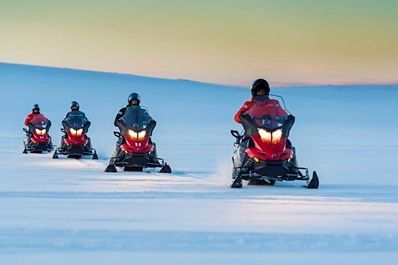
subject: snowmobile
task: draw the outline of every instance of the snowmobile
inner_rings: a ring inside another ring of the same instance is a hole
[[[48,132],[50,125],[49,121],[43,114],[37,114],[31,121],[28,125],[29,129],[23,128],[23,130],[26,134],[26,141],[24,141],[24,148],[23,153],[27,154],[28,153],[35,153],[52,152],[54,148],[51,138]]]
[[[114,135],[118,138],[118,142],[120,145],[116,150],[115,154],[111,159],[109,164],[105,170],[105,172],[117,172],[117,167],[123,167],[125,171],[132,171],[141,172],[145,168],[161,168],[159,173],[172,173],[170,166],[161,158],[157,157],[156,144],[152,142],[151,137],[153,131],[156,125],[156,121],[152,120],[147,111],[143,108],[139,106],[129,106],[126,110],[124,115],[115,123],[119,129],[119,132],[114,132]]]
[[[319,179],[316,171],[313,171],[312,176],[310,177],[308,168],[299,167],[297,163],[296,152],[295,148],[288,139],[291,127],[293,126],[295,117],[290,113],[285,106],[283,98],[279,96],[271,95],[270,98],[277,98],[280,102],[281,111],[273,111],[267,108],[267,99],[255,101],[253,107],[241,115],[241,121],[244,128],[244,133],[242,136],[237,130],[231,130],[231,134],[236,138],[235,146],[237,147],[232,158],[233,164],[233,171],[232,175],[233,181],[230,188],[242,188],[242,180],[249,180],[248,185],[274,185],[276,181],[293,181],[297,180],[306,181],[306,188],[311,189],[317,189],[319,186]]]
[[[58,159],[59,155],[63,155],[69,158],[74,158],[79,159],[85,156],[92,156],[92,159],[96,160],[98,157],[96,150],[91,146],[91,140],[87,135],[89,123],[86,117],[79,112],[66,118],[63,122],[63,128],[60,130],[66,135],[61,138],[61,142],[60,146],[55,151],[53,155],[53,159]]]

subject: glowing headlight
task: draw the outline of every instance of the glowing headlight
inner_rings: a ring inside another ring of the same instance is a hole
[[[136,132],[133,130],[128,130],[128,133],[131,138],[134,138],[140,140],[144,139],[146,135],[146,131],[144,130],[145,131]]]
[[[282,136],[282,130],[280,129],[277,130],[272,133],[272,141],[273,143],[277,143],[281,140]]]
[[[41,130],[39,129],[35,129],[36,134],[39,135],[45,135],[46,133],[46,129]]]
[[[132,130],[128,130],[128,133],[131,138],[137,138],[138,135],[137,132],[136,132]]]
[[[146,131],[145,130],[138,133],[138,139],[142,139],[145,138],[146,134]]]
[[[73,136],[81,136],[83,133],[83,129],[80,129],[76,130],[72,128],[70,128],[70,131]]]
[[[259,129],[258,132],[260,136],[263,141],[268,141],[269,143],[272,139],[272,134],[264,129]]]
[[[281,140],[282,136],[282,131],[283,130],[279,129],[273,132],[272,133],[267,131],[264,129],[259,129],[258,131],[260,136],[263,141],[268,142],[277,143]]]
[[[76,135],[79,136],[81,136],[83,132],[83,129],[80,129],[76,131]]]

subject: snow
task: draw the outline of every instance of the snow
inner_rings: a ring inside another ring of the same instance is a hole
[[[290,137],[298,151],[299,164],[319,173],[321,185],[319,190],[305,190],[300,182],[279,182],[273,187],[244,186],[241,190],[229,190],[233,138],[229,133],[230,129],[241,129],[232,119],[234,112],[250,94],[246,89],[180,80],[170,80],[127,75],[5,64],[0,64],[0,86],[2,93],[0,139],[0,264],[265,264],[395,264],[398,259],[398,181],[397,177],[398,125],[398,85],[341,86],[278,88],[272,92],[284,96],[288,108],[297,118]],[[121,172],[111,174],[103,172],[115,145],[113,119],[118,110],[126,104],[127,95],[138,91],[150,113],[158,122],[154,135],[161,156],[172,165],[173,175],[164,175],[149,170],[143,173]],[[56,143],[61,137],[60,124],[72,100],[77,100],[92,123],[89,134],[101,160],[51,159],[51,154],[22,154],[22,121],[34,103],[40,103],[43,112],[52,120],[51,134]]]

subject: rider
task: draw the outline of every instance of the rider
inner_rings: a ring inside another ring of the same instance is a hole
[[[72,101],[70,106],[71,110],[71,111],[67,113],[65,118],[63,119],[62,124],[65,129],[68,125],[68,121],[71,117],[76,116],[81,116],[83,120],[84,118],[86,121],[83,127],[83,131],[85,132],[85,136],[87,140],[88,138],[88,147],[91,148],[91,141],[89,137],[87,135],[88,130],[91,124],[91,123],[86,117],[85,113],[81,111],[80,110],[80,106],[78,102],[74,101]],[[64,133],[66,134],[61,137],[61,148],[63,148],[66,146],[65,143],[64,139],[67,138],[67,132]]]
[[[91,123],[86,117],[85,113],[81,111],[80,110],[79,102],[73,101],[71,103],[70,109],[71,107],[71,111],[67,113],[65,118],[63,119],[62,124],[65,128],[65,125],[67,125],[67,120],[73,116],[81,116],[85,118],[87,120],[83,128],[85,132],[88,132],[89,126],[90,128]]]
[[[40,113],[40,108],[38,104],[34,104],[32,108],[32,112],[29,114],[28,115],[25,120],[24,123],[25,126],[28,126],[31,121],[36,117],[40,115],[45,116]],[[46,129],[48,130],[51,126],[51,123],[48,119],[48,124]]]
[[[241,115],[250,110],[254,105],[256,101],[260,101],[266,100],[266,105],[267,111],[276,116],[282,117],[287,115],[286,111],[281,107],[279,102],[275,99],[269,99],[270,88],[269,83],[264,79],[258,79],[253,82],[251,90],[252,96],[251,101],[246,101],[243,105],[234,116],[234,120],[238,123],[241,123]]]
[[[285,126],[286,136],[288,136],[290,129],[293,125],[295,120],[294,116],[286,112],[286,111],[280,104],[278,100],[269,98],[270,88],[269,84],[265,79],[261,79],[261,78],[254,81],[251,89],[252,97],[250,101],[246,101],[243,105],[237,112],[234,117],[234,119],[237,123],[241,123],[241,118],[243,114],[253,112],[255,113],[259,110],[256,108],[261,108],[261,113],[266,113],[275,118],[280,117],[286,117],[284,121]],[[249,142],[247,137],[244,137],[243,143],[247,143]],[[290,141],[288,141],[288,145],[291,146]],[[254,104],[260,102],[263,104]]]
[[[117,128],[117,121],[124,115],[127,108],[131,106],[135,106],[140,107],[141,98],[140,97],[138,93],[131,93],[128,98],[128,102],[127,106],[120,109],[116,116],[114,122],[114,124]],[[144,110],[145,112],[147,111],[145,110]]]
[[[25,120],[24,123],[25,126],[28,126],[29,130],[27,134],[28,143],[30,142],[32,134],[30,126],[29,126],[32,120],[37,117],[40,116],[46,117],[44,115],[40,113],[40,108],[38,104],[34,104],[32,108],[32,112],[29,114],[28,115]],[[51,121],[47,119],[48,120],[46,128],[47,132],[48,132],[51,126]]]
[[[153,129],[156,125],[156,121],[152,119],[148,113],[145,109],[141,108],[140,103],[141,103],[141,99],[138,93],[131,93],[128,98],[128,104],[127,106],[120,109],[115,118],[114,123],[115,126],[118,127],[118,123],[117,125],[119,119],[122,118],[125,113],[127,108],[132,107],[132,106],[140,108],[141,112],[142,110],[145,116],[146,114],[149,118],[151,126],[153,126],[151,131],[152,133]],[[114,162],[114,157],[115,159],[118,155],[120,150],[120,146],[122,145],[124,141],[124,137],[120,137],[116,143],[116,148],[112,157],[110,164]],[[156,145],[149,137],[149,143],[153,145],[154,147],[153,155],[156,157]]]
[[[246,118],[245,116],[247,115],[253,118],[259,113],[264,115],[268,115],[275,119],[282,118],[286,133],[287,137],[290,129],[294,122],[294,116],[289,114],[280,104],[278,100],[270,98],[270,87],[268,82],[264,79],[256,79],[252,85],[251,92],[252,96],[251,100],[245,102],[241,108],[237,112],[234,116],[234,120],[238,123],[242,123],[242,118]],[[245,158],[241,161],[236,161],[236,166],[240,162],[241,172],[248,169],[244,167],[247,160],[246,149],[253,144],[250,137],[246,135],[241,136],[236,139],[237,152],[239,156]],[[233,183],[237,186],[242,185],[242,179],[237,179]],[[238,176],[238,172],[234,173],[236,179]],[[291,147],[290,141],[287,141],[289,147]]]

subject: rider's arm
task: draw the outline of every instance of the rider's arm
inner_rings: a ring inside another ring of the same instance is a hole
[[[63,120],[64,121],[65,121],[70,117],[71,113],[72,112],[68,112]]]
[[[89,128],[91,124],[92,123],[88,120],[87,120],[83,127],[84,131],[87,133]]]
[[[83,112],[81,112],[81,114],[84,118],[86,122],[87,123],[91,124],[91,123],[88,119],[85,113]],[[89,125],[88,124],[88,126],[89,126]]]
[[[91,123],[88,119],[85,113],[83,112],[81,112],[81,114],[84,118],[85,122],[83,128],[86,133],[87,133],[89,128],[91,125]]]
[[[62,121],[63,128],[64,127],[68,124],[67,123],[66,121],[68,117],[70,112],[68,112],[65,117]]]
[[[240,118],[243,113],[247,111],[253,106],[253,102],[251,101],[246,101],[243,105],[237,112],[234,117],[234,119],[237,123],[241,123],[241,119]]]
[[[147,130],[149,131],[149,135],[152,136],[153,131],[156,126],[156,122],[155,120],[151,118],[149,122],[148,121]]]
[[[156,121],[150,116],[148,111],[144,109],[144,115],[146,115],[148,120],[153,121],[156,123]]]
[[[31,120],[32,120],[33,116],[32,112],[30,115],[29,113],[24,122],[24,124],[26,127]]]
[[[126,110],[126,106],[125,108],[120,109],[115,118],[114,122],[114,126],[118,127],[117,126],[116,122],[123,116]]]
[[[51,121],[49,120],[48,120],[46,128],[47,132],[50,128],[51,126]]]

